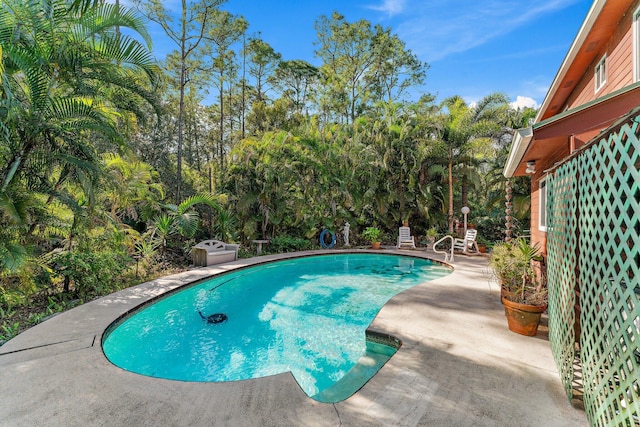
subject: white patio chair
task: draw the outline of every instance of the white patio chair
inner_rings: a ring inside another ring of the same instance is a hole
[[[464,239],[455,238],[453,246],[454,250],[460,252],[467,254],[474,253],[480,253],[476,240],[477,234],[477,229],[468,229],[465,235]],[[470,249],[475,249],[475,252],[471,252]]]
[[[414,249],[416,248],[415,243],[414,237],[411,236],[410,227],[399,227],[399,231],[397,248],[402,248],[403,246],[407,246]]]

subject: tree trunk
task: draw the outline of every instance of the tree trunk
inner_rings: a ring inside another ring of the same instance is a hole
[[[452,161],[449,161],[448,168],[449,195],[449,203],[448,222],[449,234],[453,234],[454,229],[453,225],[454,225],[454,215],[453,192],[453,179],[452,170],[453,166]]]
[[[223,72],[221,69],[220,78],[220,84],[219,95],[220,105],[219,136],[219,161],[220,169],[219,173],[222,174],[224,163],[223,155],[224,149],[223,150],[224,132],[224,101],[223,78]]]
[[[194,161],[196,165],[196,169],[200,172],[201,172],[202,168],[200,156],[199,139],[199,130],[197,124],[197,117],[194,121],[193,129],[194,143],[193,151],[194,151],[193,158],[194,156]]]
[[[246,94],[246,35],[247,34],[243,33],[243,60],[242,83],[242,88],[241,111],[241,138],[244,139],[245,137],[245,126],[246,102],[245,98]]]
[[[182,26],[181,49],[181,59],[180,88],[178,124],[177,164],[176,204],[181,203],[182,160],[183,130],[184,100],[184,95],[186,83],[186,4],[185,0],[182,0]]]
[[[177,154],[177,173],[176,196],[176,204],[179,204],[181,200],[181,189],[182,157],[183,135],[183,124],[184,102],[184,90],[185,66],[183,62],[181,73],[180,92],[179,108],[178,121],[178,131]]]
[[[461,196],[462,206],[468,206],[468,197],[469,181],[468,176],[465,172],[462,177],[461,188]]]
[[[229,142],[230,140],[230,147],[233,143],[233,134],[234,124],[233,105],[233,92],[231,86],[229,89],[229,97],[228,95],[229,103],[229,127],[228,125],[230,137]]]

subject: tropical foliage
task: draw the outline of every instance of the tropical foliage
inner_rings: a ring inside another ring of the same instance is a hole
[[[415,99],[423,88],[428,65],[418,60],[392,30],[363,21],[349,22],[340,13],[317,18],[316,55],[321,64],[317,67],[299,59],[284,60],[266,41],[248,33],[249,22],[223,10],[224,0],[185,2],[175,11],[155,0],[134,0],[134,9],[100,0],[2,1],[0,5],[0,308],[8,320],[0,331],[1,340],[50,313],[160,273],[188,266],[190,248],[198,239],[216,238],[245,245],[240,253],[249,254],[252,239],[270,238],[269,251],[299,250],[318,246],[318,236],[324,227],[336,232],[350,222],[353,243],[364,242],[363,229],[375,223],[383,240],[392,241],[400,223],[409,221],[415,236],[448,232],[463,205],[471,207],[471,218],[487,238],[500,241],[504,206],[502,166],[514,128],[526,126],[533,110],[512,110],[504,94],[491,94],[473,104],[455,95],[439,103],[428,92]],[[160,23],[176,47],[161,64],[155,61],[145,19]],[[514,214],[523,224],[527,224],[527,181],[514,181]],[[22,313],[25,306],[41,314],[33,318]]]
[[[494,246],[489,263],[496,275],[505,297],[511,301],[523,304],[542,305],[547,302],[547,293],[546,284],[541,272],[534,267],[534,262],[541,262],[539,245],[532,246],[522,237],[509,242],[502,242]]]

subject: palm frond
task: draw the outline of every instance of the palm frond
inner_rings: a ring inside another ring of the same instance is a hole
[[[25,219],[24,212],[20,208],[18,204],[5,192],[0,192],[0,218],[4,216],[10,224],[19,225],[25,223]]]
[[[29,253],[26,247],[17,243],[4,241],[0,241],[0,270],[6,270],[6,272],[13,272],[19,270],[22,265],[29,259]]]
[[[180,216],[183,214],[196,204],[204,204],[209,206],[213,208],[217,211],[220,210],[220,206],[218,202],[218,196],[211,195],[207,194],[197,194],[189,197],[183,201],[178,205],[177,212]]]

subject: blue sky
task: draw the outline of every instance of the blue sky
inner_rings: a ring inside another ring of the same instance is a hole
[[[339,12],[350,22],[362,19],[391,28],[421,60],[429,63],[426,82],[417,95],[427,92],[437,95],[439,101],[451,95],[459,95],[469,102],[473,102],[490,93],[497,91],[504,92],[515,102],[520,96],[522,103],[541,103],[592,2],[591,0],[538,0],[534,1],[510,0],[228,0],[222,8],[234,14],[244,16],[249,23],[249,35],[258,34],[286,59],[302,59],[319,66],[319,61],[314,57],[315,22],[319,16]],[[154,44],[157,56],[162,57],[162,48],[167,45],[159,39],[160,31],[154,31]],[[167,8],[180,3],[175,0],[164,2]]]

